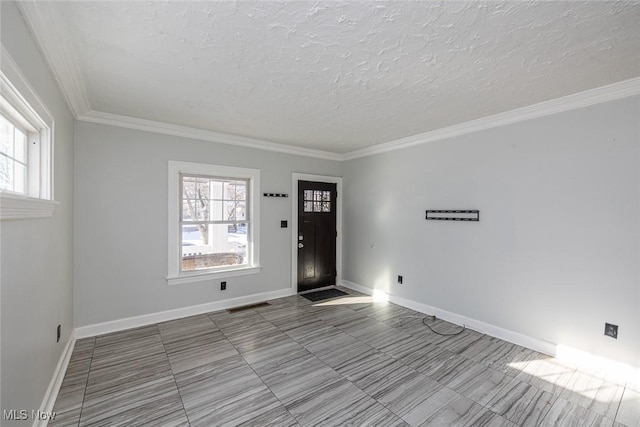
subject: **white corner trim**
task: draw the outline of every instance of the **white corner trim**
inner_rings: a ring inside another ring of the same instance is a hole
[[[74,331],[72,329],[69,339],[64,348],[43,399],[40,409],[41,412],[48,413],[52,412],[62,383],[76,342]],[[48,420],[39,420],[36,418],[33,423],[33,427],[44,427],[48,425]]]
[[[541,117],[633,96],[640,95],[640,77],[592,89],[528,106],[439,129],[345,153],[340,158],[344,161],[369,156],[437,141],[444,139],[502,126]]]
[[[389,301],[393,303],[425,314],[434,315],[449,322],[459,325],[464,325],[468,328],[536,351],[553,356],[557,356],[557,345],[546,341],[535,338],[496,326],[474,319],[404,298],[392,295],[389,295]],[[372,295],[374,290],[370,288],[349,281],[343,280],[342,286],[349,288],[368,295]]]
[[[90,325],[75,328],[75,335],[77,339],[95,336],[99,335],[167,321],[195,315],[217,311],[240,306],[257,303],[293,295],[290,288],[285,288],[279,290],[233,298],[170,310],[121,319]]]
[[[180,275],[167,277],[168,286],[179,285],[211,280],[239,276],[256,274],[260,273],[262,266],[252,266],[241,268],[230,269],[218,271],[211,271],[200,273],[191,274],[183,273]]]
[[[91,109],[81,70],[76,60],[72,45],[68,36],[60,23],[64,21],[59,15],[55,3],[30,0],[16,2],[19,9],[34,37],[46,61],[51,69],[70,108],[75,118],[77,118]]]
[[[258,139],[177,125],[115,114],[93,111],[88,111],[77,118],[78,120],[88,122],[144,131],[193,139],[263,150],[336,161],[341,160],[341,155],[336,153],[300,147]]]
[[[18,195],[10,194],[0,191],[0,220],[6,220],[27,219],[52,217],[55,209],[60,203],[55,201],[41,199]]]

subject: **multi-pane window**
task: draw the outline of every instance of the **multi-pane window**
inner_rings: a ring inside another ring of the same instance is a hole
[[[27,192],[28,167],[27,150],[27,130],[10,120],[2,114],[0,114],[0,189],[8,190],[15,193],[26,194]]]
[[[3,68],[0,72],[0,220],[9,220],[48,217],[52,216],[57,202],[53,201],[52,175],[53,149],[52,132],[54,122],[53,117],[37,96],[27,81],[23,79],[11,60],[3,62]],[[13,81],[10,81],[7,75],[13,75]]]
[[[304,212],[331,212],[331,192],[323,190],[304,190]]]
[[[249,262],[247,248],[250,230],[249,199],[249,180],[209,176],[187,175],[182,174],[181,179],[181,201],[182,207],[180,215],[182,257],[181,271],[193,271],[228,266],[245,265]]]
[[[247,168],[176,161],[168,161],[168,199],[169,203],[168,220],[168,284],[175,285],[210,280],[214,278],[230,277],[257,273],[261,270],[260,261],[260,170]]]

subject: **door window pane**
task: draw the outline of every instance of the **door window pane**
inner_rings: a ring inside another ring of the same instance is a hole
[[[304,204],[304,212],[313,212],[313,202],[309,201],[305,201]]]

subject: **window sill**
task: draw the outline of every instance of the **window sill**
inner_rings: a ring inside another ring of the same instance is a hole
[[[41,199],[8,193],[0,191],[0,220],[32,219],[33,218],[45,218],[52,217],[55,209],[60,203],[56,201]]]
[[[178,285],[204,281],[223,278],[239,276],[256,274],[260,272],[262,268],[261,266],[253,266],[249,267],[211,272],[183,273],[177,276],[170,276],[166,278],[169,285]]]

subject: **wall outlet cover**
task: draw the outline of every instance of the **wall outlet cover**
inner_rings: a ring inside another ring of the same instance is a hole
[[[615,339],[617,339],[618,333],[618,325],[611,324],[607,323],[605,323],[605,329],[604,334],[611,337]]]
[[[226,281],[222,281],[221,284],[220,288],[222,292],[223,291],[226,290],[227,283]]]

